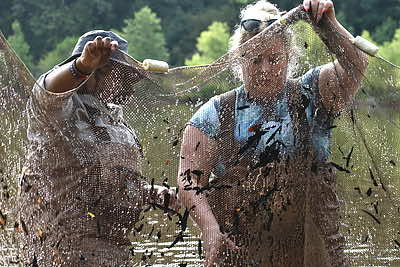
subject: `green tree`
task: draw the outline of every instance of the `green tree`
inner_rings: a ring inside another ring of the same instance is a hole
[[[3,0],[1,1],[0,2],[0,29],[5,36],[7,36],[12,33],[10,32],[12,31],[11,26],[12,23],[15,18],[15,16],[13,19],[13,12],[10,12],[10,6],[12,5],[12,1],[15,1],[13,0]]]
[[[57,44],[55,48],[44,56],[40,60],[37,66],[36,72],[35,74],[43,73],[47,71],[64,60],[71,55],[71,53],[78,38],[76,37],[66,37],[61,43]]]
[[[234,3],[244,4],[248,4],[254,1],[250,0],[231,0],[233,4]]]
[[[208,29],[200,33],[199,37],[197,39],[197,43],[196,47],[198,52],[193,55],[191,59],[186,59],[185,62],[186,65],[202,65],[211,63],[227,52],[228,48],[229,38],[229,28],[226,23],[218,22],[213,22],[208,28]],[[201,90],[191,93],[190,97],[194,98],[198,98],[206,100],[213,96],[230,90],[232,85],[227,82],[223,77],[227,75],[226,73],[221,73],[219,77],[221,80],[221,82],[216,84],[212,82],[208,84],[203,86]]]
[[[363,90],[367,92],[367,95],[372,96],[376,96],[380,97],[388,93],[388,90],[392,90],[387,86],[399,80],[400,74],[398,69],[394,68],[388,64],[384,64],[381,60],[376,58],[370,57],[366,77],[370,77],[364,83]],[[385,42],[383,45],[379,46],[373,39],[369,31],[365,30],[362,33],[362,37],[378,46],[380,48],[377,56],[380,56],[396,64],[400,64],[400,59],[399,61],[400,53],[400,29],[398,29],[392,41]]]
[[[349,32],[354,33],[355,31],[353,26],[349,23],[349,19],[346,16],[345,12],[341,11],[343,10],[340,10],[336,11],[336,17],[337,19]]]
[[[363,30],[367,30],[374,33],[372,37],[376,38],[375,33],[377,26],[382,24],[382,22],[386,20],[384,19],[390,17],[397,21],[399,20],[400,16],[400,6],[398,0],[365,0],[361,1],[357,0],[348,0],[344,1],[335,1],[335,10],[340,13],[343,12],[345,16],[346,20],[346,26],[351,26],[354,30],[353,34],[360,34]],[[385,40],[390,40],[391,36],[387,36]]]
[[[379,43],[384,43],[382,42],[388,41],[392,38],[397,27],[399,26],[397,22],[391,17],[387,17],[383,22],[383,23],[377,26],[374,31],[372,35],[374,40],[375,40]]]
[[[226,23],[218,22],[213,22],[206,31],[203,31],[197,39],[197,43],[196,47],[198,52],[193,55],[191,59],[184,60],[186,65],[200,65],[207,64],[211,63],[227,52],[228,48],[229,40],[229,28]]]
[[[52,49],[67,36],[78,36],[89,30],[98,29],[122,29],[124,25],[124,19],[130,18],[134,12],[145,6],[149,6],[161,20],[161,24],[170,56],[169,62],[173,65],[182,65],[186,58],[191,58],[196,42],[196,38],[214,21],[221,21],[227,23],[231,29],[237,24],[240,11],[246,4],[255,1],[247,0],[170,0],[166,1],[154,0],[133,0],[128,2],[124,0],[94,0],[90,1],[80,0],[43,0],[39,1],[25,0],[0,0],[0,28],[7,38],[12,33],[11,22],[17,19],[21,24],[25,39],[30,46],[30,52],[35,62]],[[335,8],[338,19],[355,35],[359,34],[365,29],[371,32],[374,39],[380,43],[391,40],[395,28],[399,28],[400,10],[399,0],[348,0],[335,2]],[[271,0],[282,10],[290,10],[301,3],[295,0],[281,0],[277,1]]]
[[[396,30],[392,40],[390,41],[384,42],[380,50],[380,55],[384,58],[394,63],[399,66],[400,66],[400,28]]]
[[[12,29],[13,33],[12,35],[8,37],[7,41],[9,42],[11,46],[20,58],[29,69],[32,70],[33,63],[32,62],[32,57],[30,54],[30,47],[28,43],[25,40],[24,34],[23,34],[20,23],[18,21],[14,21],[12,24]]]
[[[236,3],[236,0],[170,0],[166,1],[154,0],[135,0],[136,6],[143,6],[148,5],[161,18],[163,31],[165,34],[167,44],[170,54],[170,61],[171,65],[180,65],[184,64],[185,59],[189,58],[193,55],[197,39],[201,32],[206,30],[209,25],[214,21],[219,21],[226,22],[232,30],[234,25],[238,23],[238,15],[244,4]]]
[[[90,1],[80,0],[42,0],[38,1],[26,0],[0,0],[0,27],[7,34],[7,27],[2,27],[1,22],[8,18],[3,16],[12,13],[12,17],[19,20],[27,41],[31,47],[31,51],[35,61],[37,61],[46,53],[54,49],[57,44],[61,42],[68,36],[78,36],[90,30],[99,29],[119,28],[123,27],[123,20],[131,15],[133,11],[139,9],[136,4],[137,0],[129,1],[129,3],[125,0],[94,0]]]
[[[375,41],[373,39],[369,31],[367,30],[363,30],[362,34],[361,35],[363,38],[375,44],[376,45],[377,45]]]
[[[122,30],[122,36],[129,42],[129,53],[136,59],[141,61],[148,58],[167,61],[169,58],[169,54],[166,47],[166,42],[161,26],[161,21],[149,7],[146,6],[134,14],[133,18],[125,20],[126,25]]]

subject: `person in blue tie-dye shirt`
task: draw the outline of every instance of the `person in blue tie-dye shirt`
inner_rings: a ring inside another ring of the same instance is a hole
[[[255,57],[243,55],[239,75],[243,81],[243,85],[224,94],[213,97],[197,111],[187,124],[181,149],[180,175],[178,179],[182,203],[191,210],[191,216],[201,230],[205,248],[205,265],[210,266],[217,263],[221,266],[343,266],[347,264],[343,252],[343,239],[338,230],[339,218],[334,171],[329,163],[331,131],[334,120],[356,94],[368,62],[365,56],[348,41],[354,37],[336,20],[333,3],[329,0],[304,0],[302,8],[310,13],[315,28],[330,51],[336,54],[337,61],[311,69],[301,77],[293,77],[291,69],[294,63],[292,34],[288,30],[275,34],[267,41],[269,46]],[[232,52],[281,16],[279,10],[268,2],[263,0],[248,6],[241,13],[241,23],[232,37],[231,48]],[[189,189],[206,186],[213,189],[198,192]],[[199,179],[187,178],[190,173],[195,173]]]

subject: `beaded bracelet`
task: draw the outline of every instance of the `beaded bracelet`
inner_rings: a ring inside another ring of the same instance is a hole
[[[73,61],[71,65],[70,63],[69,70],[74,78],[81,80],[85,80],[89,77],[90,73],[89,74],[85,74],[78,70],[77,65],[76,67],[76,62],[77,58],[73,60]]]

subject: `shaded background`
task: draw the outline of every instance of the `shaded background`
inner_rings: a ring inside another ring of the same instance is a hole
[[[95,0],[91,1],[81,0],[42,0],[38,1],[24,0],[1,0],[0,5],[0,29],[29,68],[36,76],[45,71],[68,55],[77,37],[87,31],[94,29],[112,29],[121,33],[131,42],[129,53],[137,59],[142,60],[146,57],[168,60],[171,65],[176,66],[185,64],[185,59],[188,64],[202,63],[215,59],[226,51],[227,39],[237,22],[240,9],[253,1],[245,0],[201,0],[197,1],[185,0]],[[400,25],[400,0],[343,0],[334,2],[338,19],[354,34],[360,35],[365,29],[369,32],[373,40],[382,46],[393,40],[396,30]],[[225,26],[211,28],[213,34],[204,38],[215,39],[199,47],[198,37],[215,22],[222,22]],[[289,10],[302,2],[292,0],[272,0],[283,10]],[[399,52],[400,32],[396,46],[386,53],[391,61],[400,61]],[[189,61],[196,52],[200,54],[202,60]]]

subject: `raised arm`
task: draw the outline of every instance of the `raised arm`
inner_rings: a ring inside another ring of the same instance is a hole
[[[337,20],[335,14],[334,6],[332,0],[304,0],[303,3],[305,10],[310,12],[315,28],[323,41],[327,46],[329,50],[335,54],[337,59],[333,62],[322,66],[319,77],[319,89],[324,106],[329,110],[335,112],[339,112],[343,110],[349,102],[355,95],[361,83],[363,76],[368,64],[368,60],[366,55],[352,44],[353,35],[346,30]]]
[[[109,58],[110,58],[111,52],[118,48],[118,44],[116,41],[112,41],[109,37],[102,38],[99,36],[92,41],[87,42],[81,55],[77,59],[67,63],[55,69],[46,76],[45,82],[47,90],[54,93],[63,93],[78,87],[83,80],[85,75],[89,75],[97,69],[105,65]],[[74,76],[71,71],[71,67],[75,68],[75,70],[81,77]]]
[[[190,213],[191,217],[197,224],[201,231],[205,249],[205,266],[212,266],[216,260],[219,250],[223,244],[227,245],[233,249],[237,249],[236,245],[228,238],[226,234],[221,233],[218,223],[209,205],[204,193],[196,194],[196,190],[184,190],[190,188],[207,186],[209,176],[216,159],[216,154],[211,152],[213,148],[217,145],[215,141],[210,139],[203,133],[195,127],[189,125],[185,128],[181,150],[181,159],[179,167],[178,183],[180,200],[186,208],[191,209]],[[197,175],[190,172],[195,171],[202,171],[202,175]],[[191,176],[189,179],[188,174]]]

